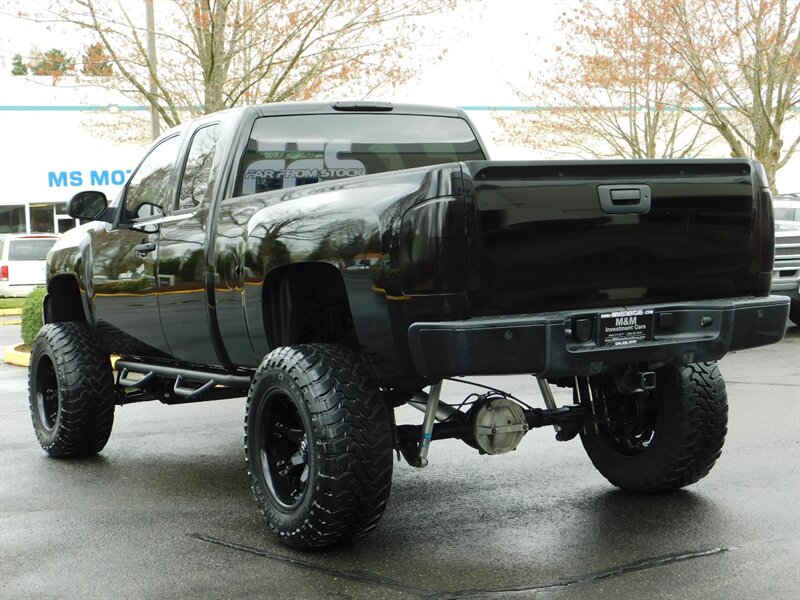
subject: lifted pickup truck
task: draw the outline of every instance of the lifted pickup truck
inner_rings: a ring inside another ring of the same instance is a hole
[[[731,351],[773,343],[783,339],[789,298],[769,296],[774,250],[772,206],[762,167],[751,160],[491,162],[466,114],[456,109],[362,103],[261,105],[211,114],[167,134],[155,142],[113,204],[96,191],[79,192],[69,203],[69,215],[90,222],[65,234],[48,256],[48,292],[43,309],[46,324],[32,346],[29,408],[43,450],[56,458],[93,454],[103,449],[111,432],[115,405],[150,400],[171,404],[248,396],[245,420],[246,459],[255,498],[268,523],[287,545],[318,548],[358,537],[375,528],[388,502],[394,450],[416,468],[426,466],[431,440],[457,437],[483,454],[500,454],[514,450],[531,427],[555,426],[558,441],[580,437],[592,462],[611,483],[623,489],[650,492],[676,489],[704,478],[720,455],[726,431],[728,399],[715,361]],[[546,405],[537,409],[501,390],[487,389],[456,407],[439,401],[443,379],[489,374],[532,374]],[[407,403],[424,411],[421,425],[395,425],[393,409]],[[573,403],[557,407],[550,386],[572,388]],[[113,375],[108,353],[120,355]]]

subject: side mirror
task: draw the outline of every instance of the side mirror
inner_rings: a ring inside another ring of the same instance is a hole
[[[71,217],[90,221],[101,220],[106,221],[105,214],[108,207],[108,202],[104,193],[99,191],[82,191],[72,197],[67,206],[67,212]]]

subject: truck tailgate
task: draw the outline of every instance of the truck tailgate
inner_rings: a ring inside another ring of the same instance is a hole
[[[466,162],[469,254],[469,296],[472,316],[520,313],[735,297],[768,294],[773,248],[772,218],[769,192],[763,186],[757,164],[747,160],[685,160],[681,161],[597,161],[526,163]]]

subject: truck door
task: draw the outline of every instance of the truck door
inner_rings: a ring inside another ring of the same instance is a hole
[[[158,251],[159,307],[165,336],[174,356],[182,361],[210,365],[224,365],[214,344],[218,336],[206,291],[207,254],[212,249],[206,247],[208,224],[214,178],[214,160],[221,126],[219,122],[200,125],[193,133],[187,150],[181,153],[186,159],[179,174],[177,196],[161,226]]]
[[[103,340],[110,352],[146,357],[156,357],[170,354],[161,326],[156,295],[158,287],[156,267],[159,230],[163,221],[164,207],[173,195],[174,173],[181,137],[176,135],[165,139],[151,149],[127,183],[122,194],[122,225],[115,228],[109,226],[96,229],[92,239],[92,274],[93,302],[97,327]]]

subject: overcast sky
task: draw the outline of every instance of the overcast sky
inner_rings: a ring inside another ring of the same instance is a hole
[[[432,66],[404,90],[410,100],[436,103],[474,106],[519,104],[513,93],[514,86],[523,90],[529,73],[541,67],[545,58],[555,56],[554,47],[564,39],[557,27],[557,17],[580,3],[563,0],[486,0],[482,2],[465,2],[454,12],[436,18],[445,29],[453,32],[448,45],[448,51],[441,62]]]
[[[558,15],[576,5],[574,0],[474,0],[461,2],[456,10],[430,19],[431,45],[444,44],[448,49],[442,61],[421,68],[418,78],[394,93],[390,99],[449,105],[505,105],[518,103],[512,92],[512,86],[523,88],[529,71],[536,69],[545,56],[553,56],[553,48],[562,36],[555,28]],[[78,56],[87,42],[76,35],[74,29],[66,30],[58,26],[21,20],[12,16],[20,6],[32,11],[37,5],[46,5],[49,0],[6,0],[0,9],[0,63],[4,70],[9,67],[14,53],[28,54],[33,43],[43,50],[55,47]],[[122,0],[136,9],[143,5],[142,0]],[[157,19],[159,0],[154,0]],[[421,47],[420,54],[428,53],[430,49]]]

